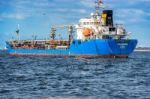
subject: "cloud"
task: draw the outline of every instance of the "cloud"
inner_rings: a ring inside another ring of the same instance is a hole
[[[146,2],[144,3],[150,2],[150,0],[126,0],[129,2],[133,2],[137,3],[142,2]]]
[[[23,20],[30,17],[36,17],[40,16],[44,14],[49,15],[51,16],[52,12],[54,17],[55,16],[59,14],[59,16],[64,16],[69,17],[65,15],[71,13],[73,14],[74,12],[74,16],[76,14],[85,14],[90,13],[92,7],[93,10],[95,5],[95,4],[94,0],[78,0],[80,1],[72,0],[33,0],[35,1],[29,0],[10,0],[8,3],[8,4],[12,9],[12,11],[8,12],[7,11],[0,14],[3,16],[0,19],[1,20],[4,18],[16,19]],[[104,4],[111,6],[110,8],[113,6],[116,10],[116,16],[119,18],[125,18],[130,16],[130,18],[134,18],[135,17],[139,19],[139,17],[146,16],[150,16],[150,13],[143,11],[145,10],[134,8],[135,7],[129,8],[125,7],[129,5],[131,3],[149,2],[150,2],[150,0],[121,0],[123,1],[117,0],[104,0]],[[0,3],[1,4],[6,6],[7,2],[7,1],[2,0]],[[120,4],[125,4],[120,7],[123,7],[125,8],[119,8],[116,6],[120,6]],[[90,10],[88,9],[89,7],[90,9]]]
[[[19,13],[2,13],[1,15],[2,19],[13,19],[22,20],[28,17],[28,15],[27,14]]]
[[[115,11],[117,12],[119,17],[123,17],[132,16],[130,17],[135,16],[150,16],[150,13],[148,13],[144,11],[141,9],[133,9],[135,8],[130,9],[126,8],[127,9],[119,9]]]
[[[54,9],[54,11],[58,12],[61,13],[59,12],[64,13],[84,13],[82,14],[86,13],[86,10],[81,8],[76,9],[74,8],[70,9],[64,8],[58,8]]]
[[[74,0],[52,0],[54,1],[46,0],[33,0],[35,1],[29,0],[11,0],[13,1],[8,3],[10,4],[6,5],[6,1],[4,1],[0,3],[6,6],[10,6],[8,7],[12,9],[8,12],[7,9],[4,13],[0,12],[2,16],[2,18],[12,19],[16,19],[23,20],[30,17],[37,17],[44,14],[52,16],[51,15],[52,12],[54,16],[59,13],[62,15],[59,16],[65,16],[65,14],[62,14],[60,13],[77,13],[78,15],[78,13],[82,14],[86,13],[86,10],[83,8],[79,8],[79,7],[77,8],[73,7],[67,4],[70,3],[74,5],[73,6],[75,5],[73,4],[79,5],[81,4],[79,3]],[[63,4],[58,4],[59,2]],[[74,4],[72,2],[75,2]],[[66,6],[63,6],[64,5]]]
[[[125,24],[125,22],[126,21],[117,19],[116,18],[115,23],[120,24]]]
[[[86,13],[86,10],[84,9],[80,9],[79,12],[82,13]]]
[[[28,18],[28,17],[37,16],[40,14],[42,14],[47,11],[48,11],[49,8],[53,6],[55,6],[55,5],[47,0],[33,0],[35,1],[29,0],[13,0],[7,3],[8,2],[4,0],[3,3],[1,0],[0,3],[1,4],[4,6],[2,7],[6,9],[6,5],[10,10],[4,10],[3,12],[1,11],[0,13],[2,17],[3,18],[18,19],[22,20]]]
[[[115,15],[116,17],[125,21],[127,21],[122,23],[126,23],[129,22],[132,23],[147,22],[150,21],[145,17],[150,17],[150,13],[145,11],[141,9],[137,9],[131,8],[130,9],[126,8],[127,9],[120,9],[116,10]]]
[[[95,6],[95,2],[92,2],[95,0],[81,0],[79,1],[82,6],[86,7],[90,8],[88,7],[93,8]]]
[[[3,19],[1,15],[0,17],[0,21],[3,21]]]

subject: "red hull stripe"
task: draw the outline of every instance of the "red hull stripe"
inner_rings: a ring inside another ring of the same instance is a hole
[[[128,58],[128,55],[67,55],[63,54],[65,55],[59,54],[21,54],[13,53],[12,55],[12,53],[9,55],[16,56],[44,56],[57,57],[71,57],[84,58]]]

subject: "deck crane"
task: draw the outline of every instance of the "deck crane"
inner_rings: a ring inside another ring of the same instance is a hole
[[[75,25],[62,25],[60,26],[52,26],[51,30],[50,37],[52,40],[55,40],[56,34],[57,29],[66,29],[64,28],[68,29],[69,35],[69,41],[68,39],[70,45],[73,40],[74,30]]]

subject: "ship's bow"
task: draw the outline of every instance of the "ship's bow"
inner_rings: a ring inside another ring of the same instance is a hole
[[[100,55],[112,58],[127,58],[134,50],[137,44],[137,40],[131,39],[130,40],[124,39],[116,39],[118,40],[112,39],[105,39],[101,40],[97,40],[95,41],[96,43],[97,54],[100,56],[102,56]]]
[[[115,56],[118,57],[128,57],[128,55],[130,55],[134,50],[137,44],[137,40],[131,39],[130,40],[124,39],[126,40],[122,39],[120,40],[108,40],[108,45],[110,49],[110,54]]]

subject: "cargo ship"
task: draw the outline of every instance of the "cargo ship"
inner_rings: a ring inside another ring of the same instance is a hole
[[[19,37],[19,28],[16,32],[17,36],[18,34],[18,39],[14,40],[6,41],[6,44],[7,50],[10,55],[20,56],[26,56],[30,55],[35,56],[56,56],[71,57],[92,58],[128,58],[128,57],[134,50],[136,46],[138,41],[135,39],[130,39],[130,34],[132,33],[127,32],[123,25],[121,24],[114,24],[113,21],[113,10],[108,10],[104,9],[103,2],[102,0],[96,0],[95,5],[95,10],[89,17],[83,18],[80,19],[78,24],[73,25],[53,26],[51,28],[50,36],[48,40],[39,40],[35,39],[27,40],[20,40]],[[60,28],[67,28],[68,30],[68,39],[66,40],[56,39],[56,30]]]

